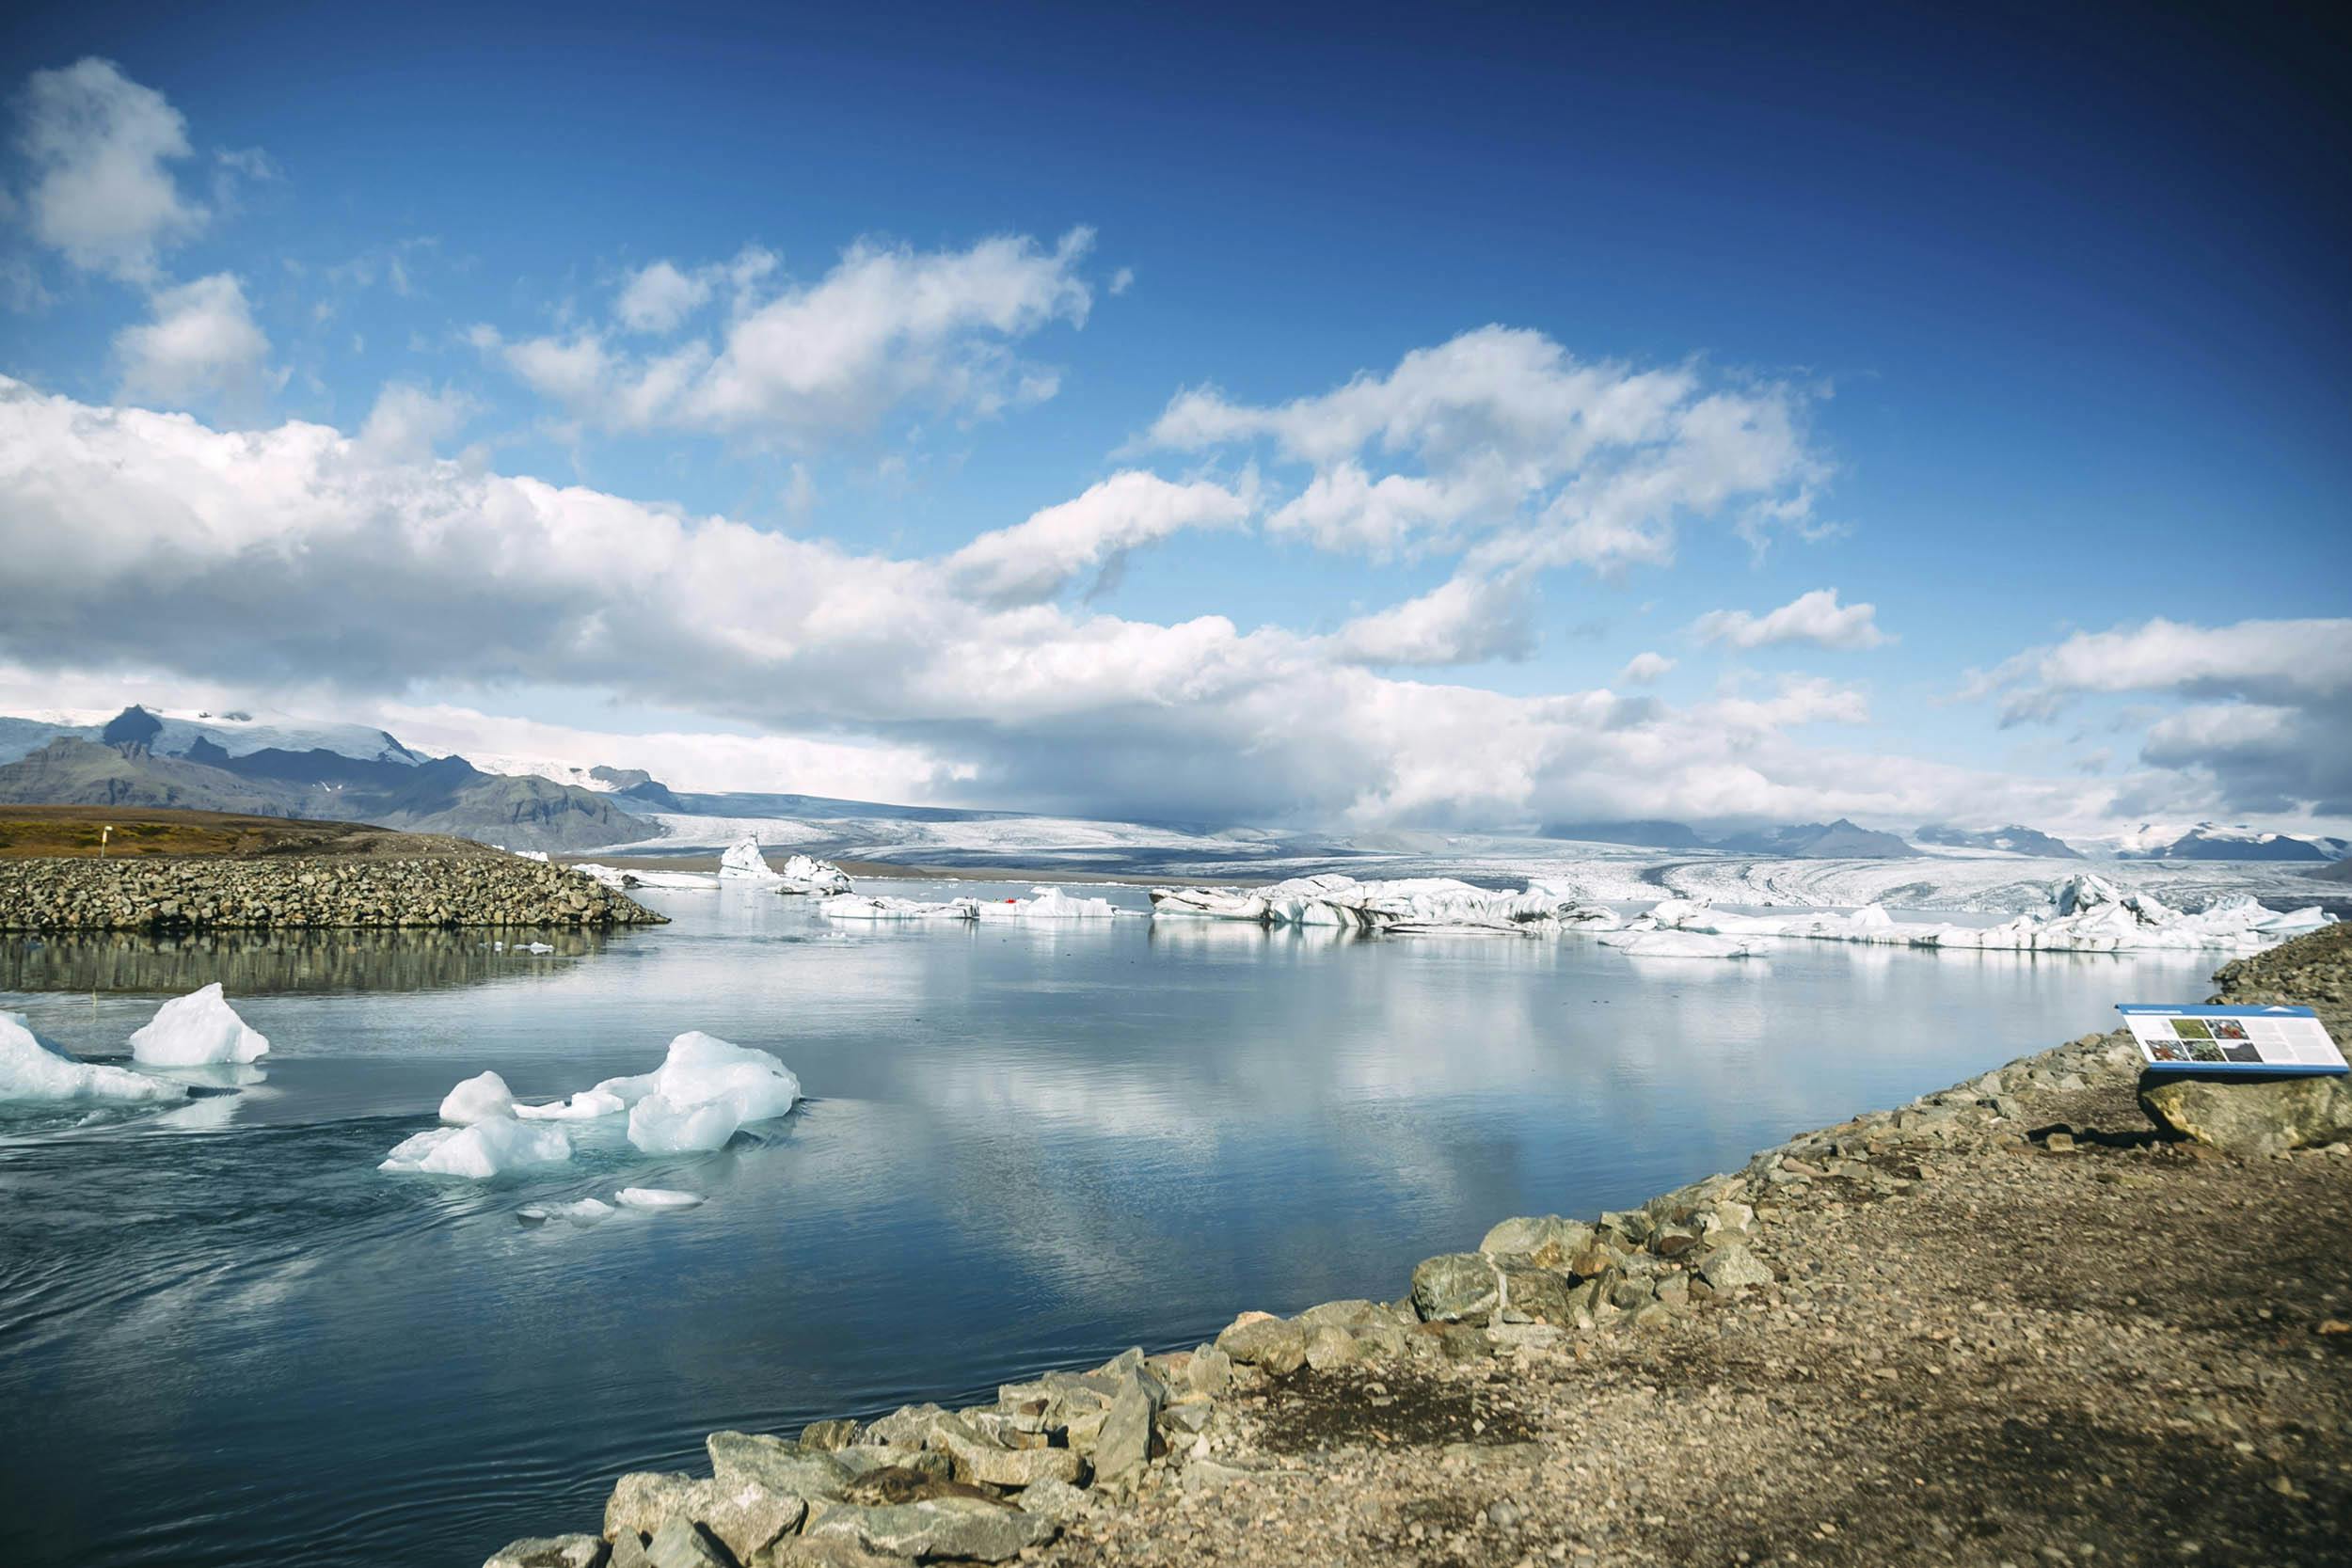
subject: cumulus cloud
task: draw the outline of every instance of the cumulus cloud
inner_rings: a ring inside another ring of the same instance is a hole
[[[471,398],[455,388],[444,388],[437,390],[410,383],[395,382],[384,386],[360,432],[358,444],[373,457],[411,459],[429,457],[438,443],[454,435],[475,409]]]
[[[1692,631],[1701,641],[1745,649],[1789,643],[1805,643],[1831,649],[1852,650],[1874,648],[1891,640],[1875,624],[1875,606],[1866,602],[1841,607],[1836,588],[1814,590],[1759,617],[1747,611],[1719,610],[1703,614],[1692,625]]]
[[[223,272],[154,292],[149,296],[152,320],[122,329],[113,341],[122,368],[121,393],[128,398],[150,397],[176,404],[209,393],[236,393],[250,385],[269,349],[268,340],[253,319],[240,278]]]
[[[1427,593],[1386,610],[1350,621],[1334,638],[1335,650],[1347,661],[1363,664],[1431,667],[1527,657],[1535,650],[1524,578],[1496,578],[1461,574]]]
[[[1635,656],[1620,670],[1618,679],[1628,684],[1642,685],[1652,684],[1677,666],[1676,659],[1652,651],[1645,651]]]
[[[1618,363],[1579,361],[1540,332],[1489,325],[1407,354],[1387,373],[1360,373],[1337,389],[1276,404],[1247,404],[1214,388],[1189,388],[1172,400],[1144,438],[1156,447],[1191,451],[1257,442],[1311,471],[1298,496],[1269,517],[1270,530],[1299,533],[1324,547],[1384,555],[1414,549],[1470,550],[1469,563],[1481,575],[1576,565],[1605,571],[1669,560],[1683,519],[1725,516],[1751,531],[1804,524],[1826,466],[1809,451],[1803,433],[1804,395],[1783,385],[1710,386],[1695,369],[1639,370]]]
[[[2304,809],[2327,816],[2352,816],[2352,618],[2251,620],[2209,627],[2157,618],[2142,624],[2073,635],[2058,644],[2026,651],[1967,681],[1963,696],[1999,696],[2002,725],[2050,721],[2084,696],[2154,693],[2187,705],[2158,718],[2140,712],[2130,717],[2148,725],[2139,758],[2146,764],[2207,781],[2216,805],[2226,811],[2273,815]]]
[[[703,718],[715,730],[749,730],[902,750],[964,799],[1093,814],[1185,818],[1488,826],[1568,814],[1933,820],[1966,809],[2050,821],[2083,790],[1937,765],[1801,745],[1788,728],[1865,713],[1859,694],[1820,682],[1677,707],[1601,690],[1528,696],[1395,677],[1352,662],[1337,641],[1206,616],[1163,625],[1054,603],[970,597],[952,559],[900,559],[448,461],[405,458],[315,423],[223,433],[187,416],[93,406],[0,380],[0,661],[36,670],[168,670],[192,682],[332,690],[352,704],[396,704],[421,687],[561,690]],[[1048,559],[1064,562],[1092,547],[1047,529]]]
[[[1126,470],[1091,487],[1075,499],[1041,510],[1020,524],[982,534],[946,559],[946,569],[960,593],[981,601],[1000,605],[1032,604],[1052,598],[1084,573],[1095,573],[1098,585],[1115,578],[1130,551],[1184,530],[1232,528],[1245,523],[1253,507],[1254,480],[1233,490],[1207,482],[1177,484],[1147,472]]]
[[[757,295],[775,258],[749,250],[724,268],[690,274],[664,261],[632,276],[615,305],[620,325],[632,332],[663,334],[675,329],[723,282],[738,290],[735,309],[715,341],[700,338],[642,354],[614,346],[597,327],[515,341],[485,325],[472,339],[537,391],[585,421],[615,430],[675,429],[756,436],[796,445],[830,433],[865,431],[901,404],[977,418],[1052,396],[1058,383],[1051,370],[1020,361],[1009,345],[1057,322],[1083,325],[1093,293],[1079,269],[1092,244],[1091,230],[1078,228],[1049,248],[1025,236],[996,236],[961,249],[923,252],[865,241],[851,246],[822,278]]]
[[[32,72],[20,98],[18,141],[33,174],[25,203],[33,234],[84,271],[102,271],[136,283],[155,279],[159,252],[201,230],[209,214],[181,192],[169,166],[191,155],[184,118],[161,94],[126,77],[112,61],[87,56],[69,67]]]

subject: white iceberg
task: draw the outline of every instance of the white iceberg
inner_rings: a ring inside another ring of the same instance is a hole
[[[1576,888],[1545,881],[1532,881],[1524,891],[1486,890],[1454,879],[1434,878],[1362,882],[1344,875],[1326,874],[1294,879],[1261,889],[1204,888],[1154,888],[1151,893],[1153,915],[1255,922],[1263,925],[1326,927],[1404,933],[1472,932],[1547,935],[1566,928],[1611,929],[1623,924],[1621,916],[1604,907],[1583,902]]]
[[[571,1143],[561,1129],[542,1124],[526,1123],[510,1116],[496,1117],[459,1128],[437,1128],[420,1132],[395,1147],[377,1168],[388,1173],[437,1175],[486,1180],[515,1169],[564,1163],[572,1156]]]
[[[624,869],[596,863],[580,863],[569,868],[614,891],[628,891],[641,887],[683,890],[712,890],[718,886],[718,879],[711,874]]]
[[[969,921],[978,919],[978,900],[967,897],[942,902],[922,902],[894,897],[844,894],[823,898],[817,906],[818,912],[827,919],[873,922],[932,920]]]
[[[184,1086],[119,1068],[82,1062],[33,1033],[24,1014],[0,1011],[0,1102],[48,1102],[79,1101],[134,1102],[178,1101],[187,1097]]]
[[[654,1188],[630,1187],[620,1190],[616,1196],[623,1206],[645,1210],[675,1210],[698,1206],[706,1200],[703,1195],[678,1190]]]
[[[697,1031],[679,1035],[671,1043],[662,1067],[644,1078],[607,1080],[596,1088],[632,1101],[628,1134],[639,1149],[652,1154],[713,1149],[723,1147],[742,1124],[786,1115],[800,1099],[800,1080],[771,1053],[743,1047]]]
[[[831,863],[796,853],[788,858],[781,874],[780,894],[821,896],[850,894],[853,890],[853,882],[840,867]]]
[[[519,1120],[590,1120],[621,1114],[629,1107],[619,1095],[598,1089],[577,1092],[567,1100],[540,1104],[515,1103],[511,1109]]]
[[[532,1224],[543,1223],[549,1219],[563,1219],[578,1224],[589,1224],[608,1217],[616,1211],[612,1204],[591,1197],[567,1202],[526,1204],[516,1211],[518,1217]]]
[[[755,837],[744,837],[723,852],[718,877],[723,880],[778,881],[782,879],[766,862],[758,841]]]
[[[496,1071],[485,1071],[455,1085],[439,1104],[438,1115],[443,1123],[469,1125],[498,1117],[514,1116],[515,1105],[507,1085]]]
[[[268,1039],[246,1024],[226,1001],[221,984],[212,983],[196,991],[163,1004],[151,1021],[129,1037],[134,1059],[148,1065],[180,1067],[252,1062],[267,1053]]]
[[[1054,886],[1037,886],[1031,897],[988,902],[973,901],[977,918],[985,919],[1065,920],[1115,918],[1120,911],[1105,897],[1075,897]]]
[[[1752,941],[1676,930],[1639,930],[1606,933],[1597,938],[1600,943],[1637,958],[1734,958],[1761,956],[1763,947]]]

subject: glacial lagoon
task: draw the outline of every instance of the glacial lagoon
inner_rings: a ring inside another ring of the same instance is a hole
[[[830,926],[800,900],[737,887],[643,895],[675,924],[607,937],[555,937],[553,954],[494,950],[474,934],[0,941],[0,1005],[87,1057],[115,1059],[162,1001],[216,977],[273,1049],[252,1069],[216,1070],[200,1098],[161,1112],[0,1111],[0,1400],[20,1416],[0,1435],[15,1562],[468,1567],[528,1529],[593,1527],[615,1474],[691,1465],[711,1429],[793,1431],[809,1419],[990,1395],[1001,1379],[1208,1338],[1238,1309],[1399,1292],[1411,1264],[1518,1212],[1593,1212],[1743,1162],[1754,1148],[2112,1023],[2117,1001],[2201,998],[2220,955],[2045,956],[1786,943],[1761,960],[1642,960],[1581,938],[1391,937],[1159,921]],[[494,1068],[522,1099],[549,1099],[657,1064],[671,1037],[691,1028],[775,1053],[801,1077],[809,1100],[715,1154],[644,1157],[613,1128],[582,1135],[573,1163],[484,1182],[386,1175],[375,1168],[460,1079]],[[625,1185],[706,1194],[697,1208],[526,1225],[521,1208],[612,1196]],[[966,883],[890,888],[918,898],[1027,892]]]

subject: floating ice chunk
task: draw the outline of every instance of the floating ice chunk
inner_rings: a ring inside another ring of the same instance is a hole
[[[510,851],[519,858],[540,863],[548,863],[550,858],[548,852],[532,850],[521,850],[517,851]]]
[[[589,1224],[608,1217],[615,1212],[612,1205],[593,1197],[565,1202],[527,1204],[516,1210],[517,1217],[529,1223],[537,1224],[552,1219],[563,1219],[577,1224]]]
[[[671,1210],[693,1207],[705,1202],[704,1195],[679,1190],[636,1187],[621,1189],[616,1196],[623,1206],[649,1210]]]
[[[783,879],[767,863],[756,837],[746,837],[732,846],[723,853],[718,876],[723,880],[778,881]]]
[[[571,1143],[560,1128],[522,1121],[501,1115],[462,1128],[437,1128],[420,1132],[395,1147],[378,1167],[383,1172],[439,1175],[485,1180],[514,1169],[564,1163],[571,1158]]]
[[[620,1114],[628,1109],[628,1104],[618,1095],[600,1089],[591,1089],[576,1093],[567,1100],[540,1104],[516,1104],[511,1108],[517,1118],[528,1120],[589,1120]]]
[[[832,863],[797,853],[788,858],[781,875],[780,893],[824,896],[850,894],[854,884],[845,871]]]
[[[1263,889],[1159,888],[1151,891],[1154,916],[1186,916],[1284,925],[1414,933],[1463,932],[1549,933],[1569,927],[1608,929],[1624,924],[1615,911],[1581,902],[1580,891],[1565,883],[1539,881],[1519,892],[1483,889],[1454,879],[1437,878],[1362,882],[1338,873],[1293,879]]]
[[[442,1122],[462,1125],[474,1124],[493,1117],[509,1117],[515,1115],[515,1105],[509,1089],[498,1072],[486,1071],[455,1085],[439,1104],[438,1115]]]
[[[718,887],[718,878],[707,873],[667,872],[620,868],[595,863],[579,863],[569,868],[615,891],[627,891],[642,887],[686,890],[710,890]]]
[[[925,920],[974,920],[978,918],[978,900],[968,897],[943,902],[921,902],[893,897],[843,894],[823,898],[818,906],[818,912],[828,919],[874,922]]]
[[[1672,930],[1617,931],[1601,935],[1598,942],[1638,958],[1734,958],[1762,956],[1763,948],[1753,941]]]
[[[601,1081],[586,1093],[593,1095],[608,1096],[618,1101],[624,1109],[630,1107],[656,1092],[656,1073],[616,1077]]]
[[[246,1024],[226,1001],[221,984],[215,983],[164,1004],[151,1021],[129,1037],[134,1059],[146,1064],[181,1067],[253,1061],[268,1052],[267,1038]]]
[[[1104,897],[1073,897],[1057,887],[1038,886],[1030,898],[975,903],[976,915],[982,919],[1069,920],[1115,918],[1120,911]]]
[[[514,951],[538,955],[551,954],[556,951],[555,947],[551,944],[535,942],[516,944]]]
[[[801,1096],[799,1079],[771,1053],[741,1047],[697,1031],[679,1035],[671,1043],[662,1067],[649,1076],[648,1087],[631,1107],[628,1132],[632,1144],[645,1152],[664,1153],[721,1148],[742,1124],[786,1115]],[[618,1094],[626,1080],[609,1080],[597,1088]]]
[[[0,1102],[44,1102],[84,1101],[133,1102],[179,1101],[187,1097],[184,1086],[119,1068],[85,1063],[33,1033],[24,1014],[0,1011]]]

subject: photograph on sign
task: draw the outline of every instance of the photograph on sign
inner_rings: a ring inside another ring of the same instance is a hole
[[[2265,1074],[2344,1073],[2347,1061],[2312,1008],[2296,1006],[2211,1006],[2142,1004],[2118,1006],[2150,1069]]]

